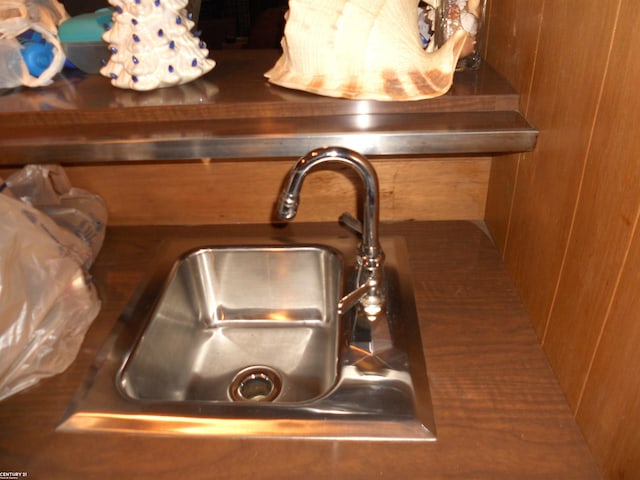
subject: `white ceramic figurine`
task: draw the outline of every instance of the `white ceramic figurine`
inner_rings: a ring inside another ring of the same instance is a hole
[[[99,72],[103,75],[110,78],[113,85],[120,88],[138,90],[149,90],[187,83],[205,74],[214,68],[216,62],[208,57],[209,52],[204,42],[191,32],[195,22],[189,19],[186,9],[187,0],[108,0],[116,9],[113,15],[113,26],[103,34],[103,39],[108,43],[111,54],[109,61]]]

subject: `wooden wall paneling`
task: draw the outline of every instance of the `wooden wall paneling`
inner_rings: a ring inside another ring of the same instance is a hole
[[[373,160],[378,173],[381,192],[381,219],[388,221],[419,220],[449,220],[453,219],[480,220],[484,217],[487,190],[491,161],[489,157],[472,157],[468,158],[442,159],[431,159]]]
[[[545,2],[540,39],[527,118],[542,131],[535,153],[524,155],[518,178],[506,260],[540,336],[546,333],[545,348],[590,447],[607,479],[640,478],[640,363],[640,323],[640,301],[637,292],[640,281],[640,234],[637,226],[640,197],[638,193],[640,142],[636,133],[640,108],[635,91],[640,67],[638,53],[640,14],[630,0],[599,2]],[[506,215],[491,199],[508,198],[509,174],[495,170],[501,159],[494,159],[487,203],[487,223],[495,235]],[[509,55],[507,42],[500,42],[495,28],[490,34],[489,56],[494,55],[496,66]],[[513,13],[507,5],[496,10],[497,0],[493,0],[492,29],[497,18],[511,22]],[[519,76],[503,66],[497,69],[513,82]],[[597,38],[588,38],[592,29],[599,31]],[[611,65],[606,62],[611,52]]]
[[[640,281],[640,233],[636,214],[633,238],[598,345],[578,409],[577,420],[594,455],[607,478],[640,478],[640,431],[637,427],[640,423],[640,325],[640,297],[637,292]],[[613,138],[613,145],[605,150],[609,161],[638,167],[640,150],[637,135],[634,129],[638,122],[637,95],[634,90],[640,63],[637,59],[638,51],[638,25],[640,21],[637,5],[632,5],[632,1],[623,1],[621,7],[608,80],[603,101],[603,124],[611,119],[617,122],[601,132],[605,136],[614,134],[620,125],[624,129]],[[632,179],[625,179],[621,185],[628,189],[637,189],[637,183],[632,185]],[[617,109],[610,109],[606,102],[613,100]],[[622,44],[629,45],[630,49],[617,47]],[[622,212],[616,212],[618,219]]]
[[[634,238],[606,324],[596,354],[577,415],[577,420],[595,459],[607,479],[640,479],[640,387],[640,317],[640,296],[637,289],[640,284],[640,233],[636,227]]]
[[[628,0],[621,4],[612,52],[573,232],[544,347],[563,385],[570,403],[577,412],[577,419],[598,462],[608,478],[640,478],[640,434],[637,427],[640,423],[640,302],[638,292],[640,281],[640,233],[638,226],[640,211],[640,138],[636,132],[640,117],[640,98],[636,93],[640,64],[637,59],[640,54],[640,10]]]
[[[73,184],[100,194],[105,200],[109,208],[109,225],[194,224],[244,223],[270,220],[281,182],[292,162],[282,160],[271,162],[219,162],[215,161],[145,164],[131,164],[96,166],[70,166],[65,168]]]
[[[281,159],[272,161],[261,160],[94,165],[64,167],[73,185],[101,195],[109,207],[109,225],[257,223],[269,222],[285,175],[294,163],[294,159]],[[423,159],[373,159],[380,181],[381,199],[381,219],[385,221],[462,219],[479,220],[483,218],[491,158],[486,157],[453,158],[437,158]],[[297,221],[335,221],[343,211],[357,212],[359,179],[347,168],[314,172],[305,179]],[[0,170],[0,176],[9,174],[11,170]]]
[[[634,61],[640,54],[640,32],[638,28],[640,16],[633,8],[620,15],[614,45],[625,45],[625,48],[613,48],[586,166],[571,236],[547,332],[544,339],[544,347],[573,409],[577,408],[582,390],[599,337],[629,244],[640,201],[640,141],[637,130],[640,108],[640,97],[636,94],[640,68],[640,62]],[[615,17],[615,8],[611,13]]]
[[[507,240],[514,190],[517,179],[518,168],[521,154],[515,154],[498,157],[494,157],[491,166],[485,212],[485,221],[498,251],[504,255],[508,239]]]
[[[487,41],[484,54],[486,61],[497,71],[507,79],[520,95],[520,110],[526,113],[540,32],[544,2],[515,2],[508,0],[489,0],[487,11]]]
[[[545,2],[543,21],[531,92],[528,120],[541,130],[536,150],[525,156],[520,161],[505,255],[505,261],[515,280],[539,337],[543,336],[556,289],[574,213],[585,161],[608,53],[609,42],[615,19],[603,13],[604,4],[572,0],[563,2]]]
[[[486,61],[490,64],[508,80],[520,94],[520,108],[526,118],[536,53],[539,39],[544,2],[516,2],[505,0],[490,0],[487,7],[487,39],[485,53]],[[519,162],[522,154],[516,154],[495,157],[492,163],[486,206],[485,220],[499,251],[503,252],[506,246],[508,227]]]

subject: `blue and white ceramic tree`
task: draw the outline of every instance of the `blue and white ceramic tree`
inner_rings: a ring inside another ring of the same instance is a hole
[[[103,40],[109,44],[111,55],[105,66],[101,68],[100,73],[111,79],[111,84],[119,88],[146,91],[186,83],[200,77],[214,68],[216,62],[208,57],[209,52],[205,44],[192,31],[194,24],[186,10],[187,0],[108,0],[115,8],[112,27],[103,34]]]

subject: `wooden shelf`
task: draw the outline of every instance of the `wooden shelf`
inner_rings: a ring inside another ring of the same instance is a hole
[[[518,94],[486,64],[477,72],[457,72],[452,89],[444,96],[429,100],[410,102],[357,101],[318,96],[268,84],[263,75],[277,59],[279,52],[271,50],[216,51],[217,66],[212,72],[190,84],[147,92],[138,92],[113,88],[105,77],[65,71],[51,86],[37,89],[17,89],[0,95],[0,146],[3,152],[0,165],[17,165],[36,162],[72,162],[76,163],[214,158],[250,158],[297,156],[321,145],[338,144],[368,155],[442,155],[528,151],[534,148],[538,133],[518,112]]]

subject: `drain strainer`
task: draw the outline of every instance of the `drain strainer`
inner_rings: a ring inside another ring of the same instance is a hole
[[[262,366],[251,366],[240,371],[234,378],[229,389],[229,394],[232,400],[237,401],[244,401],[267,402],[273,401],[279,394],[282,386],[282,382],[278,373],[270,367]]]

